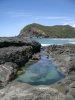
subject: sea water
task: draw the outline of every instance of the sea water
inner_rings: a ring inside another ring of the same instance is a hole
[[[46,56],[42,56],[40,60],[34,64],[31,65],[27,67],[28,68],[24,71],[26,72],[24,73],[17,78],[17,82],[18,81],[26,83],[33,85],[49,85],[54,83],[64,78],[64,74],[59,71],[58,71],[56,66],[51,59]]]
[[[53,63],[52,59],[48,58],[45,54],[44,56],[42,55],[40,60],[36,63],[32,64],[33,65],[28,66],[24,73],[17,78],[17,81],[23,82],[33,85],[49,85],[57,82],[58,81],[59,81],[65,77],[63,73],[59,71],[58,72],[57,66]],[[34,40],[40,43],[41,43],[42,46],[55,45],[53,44],[57,45],[70,44],[75,44],[75,39],[59,39],[55,38],[57,39],[53,38],[31,38],[31,41]]]
[[[31,40],[34,40],[40,43],[41,43],[42,46],[55,45],[53,44],[57,45],[70,44],[75,44],[75,39],[74,38],[70,38],[64,39],[66,38],[59,39],[61,38],[31,38]]]

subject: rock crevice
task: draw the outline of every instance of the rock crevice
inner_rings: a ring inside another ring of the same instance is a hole
[[[34,41],[30,42],[26,41],[28,40],[21,39],[17,37],[13,37],[11,38],[0,38],[0,86],[2,86],[6,84],[7,82],[13,78],[14,78],[14,77],[16,73],[19,68],[20,67],[24,65],[32,56],[33,54],[40,51],[40,49],[41,45],[38,43]]]

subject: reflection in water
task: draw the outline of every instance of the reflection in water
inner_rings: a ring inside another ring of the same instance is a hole
[[[19,81],[27,83],[34,85],[46,85],[54,83],[64,78],[64,75],[55,68],[57,67],[53,64],[52,60],[51,60],[46,56],[42,56],[41,58],[37,63],[33,64],[32,65],[28,67],[24,74],[20,75],[17,79]]]

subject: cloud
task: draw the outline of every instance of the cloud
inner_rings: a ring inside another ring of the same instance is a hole
[[[10,16],[10,17],[17,18],[21,18],[26,17],[31,18],[37,20],[58,20],[63,21],[67,22],[65,21],[72,22],[73,21],[74,23],[75,19],[74,17],[60,16],[42,16],[36,15],[32,13],[28,12],[30,13],[26,12],[17,11],[13,12],[15,11],[11,11],[4,13]]]
[[[75,27],[75,24],[73,24],[72,27]]]
[[[65,23],[62,25],[69,25],[69,23]]]
[[[35,17],[38,19],[50,19],[48,20],[53,19],[68,19],[68,17],[64,17],[56,16],[44,16],[46,17],[40,16]]]
[[[45,20],[57,20],[64,21],[68,21],[72,22],[73,21],[74,22],[75,21],[75,17],[62,16],[35,16],[36,19],[40,20],[44,19]]]
[[[62,24],[64,25],[72,25],[70,26],[75,27],[75,24],[73,23],[67,23],[69,22]]]
[[[6,14],[11,16],[12,17],[28,17],[33,15],[31,13],[21,12],[6,12]]]

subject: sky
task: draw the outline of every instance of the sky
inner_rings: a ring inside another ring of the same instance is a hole
[[[38,23],[44,25],[50,26],[57,25],[66,25],[68,24],[74,27],[75,27],[75,0],[0,0],[0,37],[13,36],[17,36],[20,32],[21,29],[27,25],[33,23]]]

